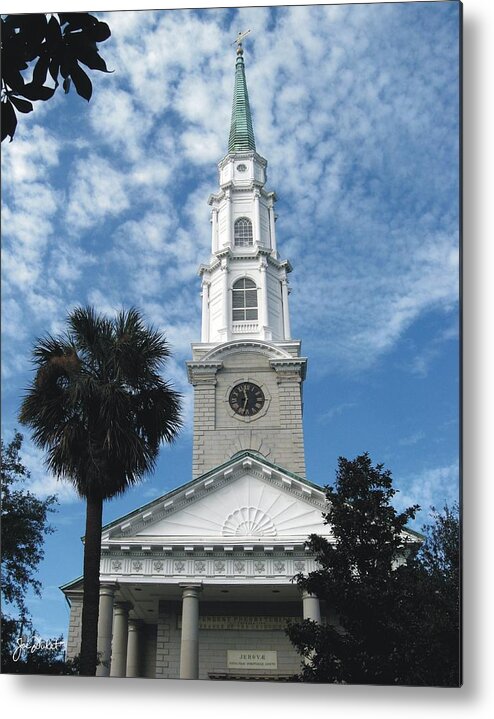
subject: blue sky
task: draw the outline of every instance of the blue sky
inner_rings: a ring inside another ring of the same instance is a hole
[[[167,374],[184,394],[187,424],[177,444],[163,450],[156,474],[104,508],[107,522],[191,479],[191,398],[184,363],[200,333],[199,264],[208,258],[210,237],[208,197],[217,187],[217,162],[226,154],[234,76],[234,51],[230,44],[240,28],[252,31],[245,45],[245,62],[258,151],[268,160],[268,187],[278,194],[278,250],[293,264],[291,302],[292,336],[301,339],[310,364],[304,390],[304,422],[308,479],[322,485],[333,482],[338,455],[350,458],[365,451],[391,469],[399,492],[397,507],[418,503],[424,508],[415,527],[427,519],[427,507],[454,501],[458,495],[459,372],[458,367],[458,195],[458,5],[455,1],[364,5],[186,11],[99,13],[112,28],[112,38],[99,47],[113,74],[92,73],[93,97],[89,104],[73,93],[61,94],[21,119],[13,143],[3,145],[2,373],[3,437],[8,441],[15,427],[20,398],[30,378],[29,352],[35,337],[62,329],[65,316],[75,305],[90,303],[104,313],[133,304],[166,333],[175,353]],[[43,598],[29,602],[36,627],[43,636],[66,631],[69,612],[58,586],[81,574],[84,506],[71,489],[48,476],[25,431],[24,460],[31,471],[33,492],[59,494],[60,507],[52,522],[58,531],[48,538],[40,578],[44,586]]]

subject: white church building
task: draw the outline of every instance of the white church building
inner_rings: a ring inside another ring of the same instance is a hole
[[[275,193],[265,188],[267,161],[256,152],[246,81],[242,45],[237,43],[235,84],[228,152],[219,164],[219,190],[210,196],[212,236],[210,257],[199,269],[202,285],[201,341],[192,343],[192,358],[187,364],[188,378],[194,389],[193,480],[102,528],[98,648],[102,661],[96,673],[101,676],[206,679],[286,679],[300,671],[301,659],[284,633],[287,621],[308,618],[325,622],[325,611],[316,597],[301,593],[292,577],[316,569],[315,560],[303,545],[311,532],[328,536],[329,529],[321,517],[326,508],[324,491],[306,479],[302,417],[302,388],[308,360],[301,355],[301,342],[291,337],[288,280],[291,264],[279,255],[276,238]],[[67,647],[69,659],[80,652],[82,582],[80,578],[61,587],[71,607]]]

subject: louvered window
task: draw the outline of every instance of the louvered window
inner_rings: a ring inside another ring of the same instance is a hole
[[[254,281],[248,278],[243,278],[238,280],[233,284],[232,301],[232,317],[233,321],[258,320],[257,294],[257,289]]]
[[[244,217],[236,220],[234,224],[234,245],[239,247],[252,246],[253,244],[253,235],[252,224],[250,220]]]

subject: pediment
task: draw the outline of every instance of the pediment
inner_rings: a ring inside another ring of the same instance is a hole
[[[103,542],[117,540],[155,544],[191,543],[217,541],[230,543],[255,544],[295,541],[304,542],[311,533],[328,535],[328,527],[323,523],[322,514],[326,507],[323,490],[244,451],[242,456],[153,502],[119,521],[105,527],[103,531]]]

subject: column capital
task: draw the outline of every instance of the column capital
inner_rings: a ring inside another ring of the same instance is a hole
[[[182,593],[183,597],[197,597],[203,589],[202,583],[179,583],[179,587],[183,590]]]
[[[142,628],[143,624],[143,620],[136,618],[129,618],[128,627],[128,632],[135,631],[133,632],[138,631]]]
[[[99,592],[100,597],[105,596],[113,597],[118,586],[116,582],[101,582]]]
[[[128,612],[132,609],[132,605],[130,602],[126,601],[116,601],[114,604],[114,613],[125,614],[123,613],[128,614]]]

